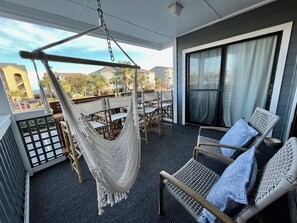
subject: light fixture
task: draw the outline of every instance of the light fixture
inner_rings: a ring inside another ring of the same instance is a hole
[[[180,3],[176,2],[168,6],[169,9],[171,14],[176,17],[180,16],[181,12],[181,11],[183,7]]]

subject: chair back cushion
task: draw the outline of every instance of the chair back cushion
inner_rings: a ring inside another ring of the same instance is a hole
[[[225,144],[234,146],[243,147],[248,144],[253,137],[259,134],[258,133],[258,132],[250,126],[242,119],[240,119],[234,124],[222,138],[220,141],[220,144]],[[235,158],[238,154],[238,152],[236,155],[236,150],[222,147],[221,150],[222,154],[226,156],[231,158]]]
[[[149,93],[143,93],[143,102],[147,102],[155,100],[159,99],[158,98],[158,92],[156,91]]]
[[[161,91],[161,101],[172,101],[173,97],[172,99],[172,90],[168,90],[166,91]]]
[[[230,165],[225,170],[222,175],[206,197],[207,200],[226,214],[231,216],[236,214],[243,205],[248,203],[248,194],[252,191],[254,184],[256,180],[257,170],[257,164],[256,160],[254,156],[255,148],[253,147],[242,154]],[[215,216],[205,209],[203,209],[202,214],[198,219],[198,222],[207,222],[206,219],[210,222],[216,222],[217,220]]]
[[[132,96],[123,96],[121,97],[114,97],[106,98],[107,104],[107,108],[110,109],[120,108],[127,107],[129,106],[132,99]]]
[[[84,114],[82,115],[88,116],[97,112],[100,112],[105,110],[105,104],[104,99],[98,99],[100,100],[96,100],[87,102],[79,103],[74,105],[78,112]]]

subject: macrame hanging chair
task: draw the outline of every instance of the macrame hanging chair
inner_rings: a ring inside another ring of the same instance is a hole
[[[137,71],[140,67],[136,65],[132,59],[128,56],[114,39],[110,36],[103,18],[100,1],[97,1],[100,25],[99,26],[54,43],[49,44],[32,52],[20,51],[20,57],[32,60],[38,77],[37,67],[35,63],[36,59],[41,60],[44,65],[50,79],[53,88],[60,103],[64,118],[68,123],[81,151],[91,173],[96,181],[98,204],[99,215],[103,214],[103,207],[108,204],[112,205],[122,200],[127,198],[127,194],[135,182],[139,171],[141,147],[138,121],[137,102]],[[120,134],[115,140],[111,141],[105,139],[100,135],[96,131],[85,117],[77,111],[72,101],[59,83],[49,65],[49,61],[55,61],[86,64],[109,66],[135,69],[132,97],[128,111],[128,114],[123,128]],[[99,61],[45,54],[43,50],[72,40],[88,33],[102,27],[107,37],[111,59],[114,60],[110,43],[110,38],[118,46],[134,65],[112,63]],[[45,102],[45,108],[49,104]],[[42,95],[45,93],[41,90]]]

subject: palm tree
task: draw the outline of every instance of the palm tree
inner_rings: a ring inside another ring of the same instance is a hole
[[[101,95],[104,90],[108,87],[109,83],[105,77],[101,75],[98,80],[97,85],[99,89],[99,95]]]
[[[48,77],[44,77],[42,81],[41,79],[41,86],[47,88],[50,98],[53,98],[53,94],[51,88],[51,82],[49,77],[47,76]]]
[[[146,74],[142,72],[139,72],[137,75],[137,83],[138,89],[142,89],[140,88],[145,85],[146,81],[145,83],[146,78]],[[127,82],[129,86],[133,84],[134,80],[134,74],[129,77]]]
[[[113,89],[116,89],[113,91],[117,94],[115,95],[118,96],[118,87],[117,87],[119,83],[120,85],[121,81],[119,77],[112,77],[109,82],[109,83],[113,85]]]
[[[15,101],[17,102],[18,106],[20,109],[21,110],[23,110],[22,105],[21,107],[20,101],[21,101],[23,97],[23,93],[19,90],[12,90],[10,91],[9,92],[9,96],[10,96],[12,101],[16,100]]]
[[[71,86],[68,81],[64,80],[62,80],[61,79],[60,84],[64,90],[65,92],[69,94],[71,91]]]
[[[145,73],[139,73],[137,77],[137,83],[140,89],[141,88],[143,87],[145,83],[146,77]]]
[[[120,68],[120,69],[116,71],[115,75],[119,77],[121,77],[124,88],[124,92],[127,93],[128,79],[130,75],[130,78],[133,73],[133,69],[131,68]],[[131,65],[131,62],[129,61],[119,61],[119,63],[124,64]]]
[[[91,81],[96,88],[97,94],[97,95],[101,95],[101,94],[108,85],[109,84],[105,77],[101,75],[99,76],[95,73],[91,74],[92,81],[91,79]]]
[[[158,76],[156,76],[155,79],[155,87],[156,89],[160,89],[161,85],[161,78]]]

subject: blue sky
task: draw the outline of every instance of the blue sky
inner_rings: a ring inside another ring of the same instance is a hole
[[[42,26],[4,18],[0,17],[0,22],[1,26],[0,33],[0,63],[15,63],[26,66],[32,89],[36,90],[38,87],[36,75],[31,61],[20,58],[19,53],[20,50],[32,51],[37,48],[73,35],[74,33]],[[111,62],[109,56],[106,40],[88,36],[84,36],[80,38],[59,46],[46,50],[47,53],[61,55],[84,58],[88,59],[101,60]],[[163,66],[172,67],[172,47],[162,51],[158,51],[126,44],[118,42],[121,46],[128,54],[141,68],[149,70],[155,66]],[[102,67],[51,62],[50,64],[54,71],[61,72],[79,72],[87,74],[99,69]],[[119,61],[128,60],[120,51],[115,44],[112,44],[115,62]],[[40,62],[37,60],[39,75],[42,77],[45,70]]]

